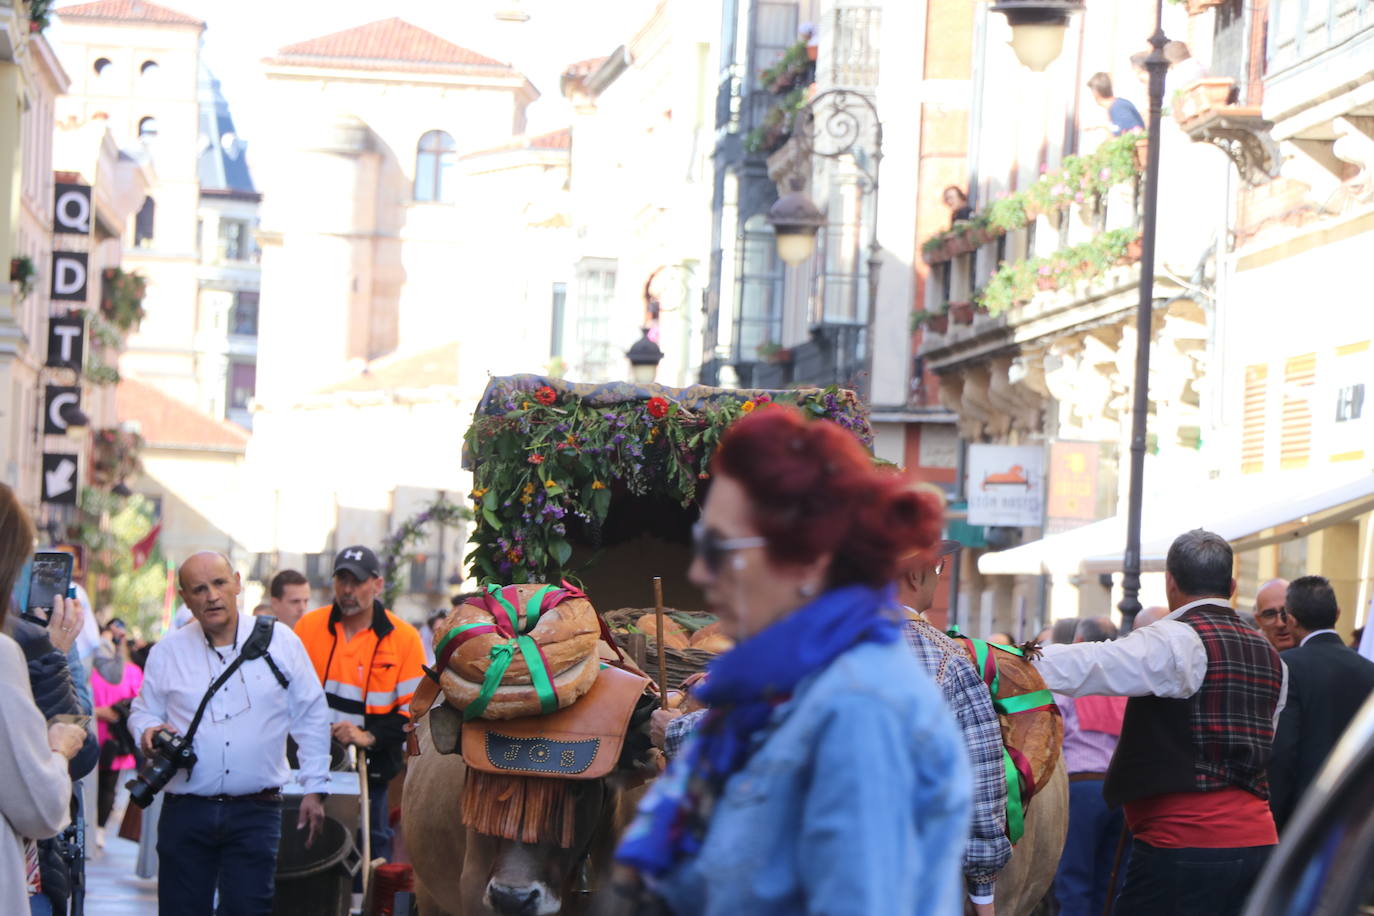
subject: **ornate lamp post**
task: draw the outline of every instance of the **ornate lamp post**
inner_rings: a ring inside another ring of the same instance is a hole
[[[873,332],[877,308],[877,296],[882,259],[882,247],[877,240],[879,173],[883,155],[883,131],[876,107],[867,96],[849,89],[831,89],[819,94],[797,113],[794,134],[802,163],[812,156],[835,160],[848,156],[863,179],[864,190],[872,196],[867,266],[868,295],[866,360],[871,380],[873,353]],[[802,190],[804,181],[795,175],[791,181],[791,191],[779,199],[770,209],[767,218],[774,227],[780,259],[790,266],[801,264],[814,253],[816,232],[827,223],[824,215]],[[866,122],[871,123],[872,147],[866,158],[854,150],[865,131]]]
[[[1168,40],[1162,29],[1163,0],[1155,0],[1155,29],[1149,40],[1152,50],[1144,62],[1149,78],[1148,152],[1143,200],[1141,269],[1136,321],[1136,359],[1133,398],[1126,545],[1123,558],[1123,596],[1118,606],[1122,616],[1122,632],[1129,632],[1141,607],[1139,599],[1141,558],[1140,553],[1144,460],[1146,448],[1149,395],[1148,389],[1153,303],[1153,273],[1155,258],[1162,111],[1165,74],[1169,65],[1162,51]],[[1016,30],[1030,28],[1043,30],[1050,20],[1062,20],[1058,42],[1062,48],[1062,34],[1069,14],[1083,8],[1083,3],[1074,0],[1003,0],[991,9],[1006,14],[1014,32],[1013,48],[1018,49]],[[1043,69],[1058,54],[1058,49],[1041,67],[1035,67],[1017,50],[1018,59],[1033,69]],[[1031,45],[1044,40],[1027,37],[1025,44]]]
[[[643,327],[641,338],[632,345],[626,353],[631,366],[632,379],[637,384],[650,384],[655,380],[656,370],[664,355],[659,346],[648,337],[649,327]]]

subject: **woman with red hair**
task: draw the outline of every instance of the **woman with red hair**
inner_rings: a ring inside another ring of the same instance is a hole
[[[617,893],[646,891],[677,914],[946,914],[960,911],[960,866],[970,813],[969,764],[961,737],[939,694],[900,639],[901,619],[890,584],[899,558],[935,544],[943,515],[938,496],[908,488],[897,475],[878,471],[855,437],[840,427],[779,406],[748,415],[729,430],[712,461],[713,483],[695,533],[695,557],[689,574],[738,646],[715,661],[699,696],[711,708],[640,806],[640,813],[618,851]]]

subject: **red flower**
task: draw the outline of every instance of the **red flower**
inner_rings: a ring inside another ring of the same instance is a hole
[[[534,394],[535,400],[542,405],[549,406],[555,402],[557,397],[556,392],[549,386],[541,386]]]
[[[665,398],[656,396],[650,399],[647,403],[647,411],[649,415],[655,419],[660,419],[666,416],[669,410],[669,403]]]
[[[538,465],[543,463],[545,459],[543,455],[537,454],[532,454],[527,459],[528,463],[535,465]]]
[[[768,394],[762,394],[755,398],[756,404],[760,405],[764,405],[770,403],[772,399]]]

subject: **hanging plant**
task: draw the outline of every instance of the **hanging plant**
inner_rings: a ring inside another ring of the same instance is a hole
[[[144,444],[142,437],[137,433],[115,428],[107,428],[94,431],[92,437],[92,483],[99,487],[109,487],[126,480],[141,471],[140,452]]]
[[[474,512],[466,506],[454,503],[440,497],[404,522],[383,541],[379,556],[384,584],[383,603],[390,608],[402,591],[400,573],[410,565],[418,555],[410,549],[423,540],[428,529],[433,526],[446,527],[462,527],[474,519]]]
[[[134,331],[145,316],[143,302],[146,292],[146,278],[135,272],[128,272],[116,267],[102,270],[102,296],[100,306],[101,315],[122,332]]]
[[[21,301],[27,298],[33,290],[36,273],[36,269],[32,259],[26,256],[20,256],[11,259],[10,270],[10,282],[19,284],[18,299]]]
[[[615,494],[663,497],[685,508],[693,504],[700,482],[708,478],[708,461],[725,431],[738,417],[776,402],[793,404],[812,416],[837,422],[869,445],[873,439],[865,411],[854,392],[834,388],[784,392],[704,389],[675,389],[614,383],[600,386],[573,385],[529,375],[493,379],[465,436],[464,463],[474,471],[475,487],[471,494],[477,518],[469,561],[483,580],[509,583],[558,582],[572,573],[568,568],[576,536],[595,544]]]
[[[1079,281],[1094,279],[1124,260],[1129,262],[1133,244],[1139,241],[1139,231],[1131,227],[1102,233],[1087,243],[1062,249],[1046,257],[1025,259],[1003,263],[990,279],[977,298],[977,304],[995,316],[1016,304],[1030,300],[1036,292],[1060,289]]]

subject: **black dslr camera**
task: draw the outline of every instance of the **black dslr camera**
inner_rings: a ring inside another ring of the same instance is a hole
[[[131,801],[145,809],[150,805],[155,795],[165,787],[179,769],[191,770],[197,759],[193,752],[191,739],[164,728],[154,732],[152,740],[153,752],[137,777],[127,783]]]

